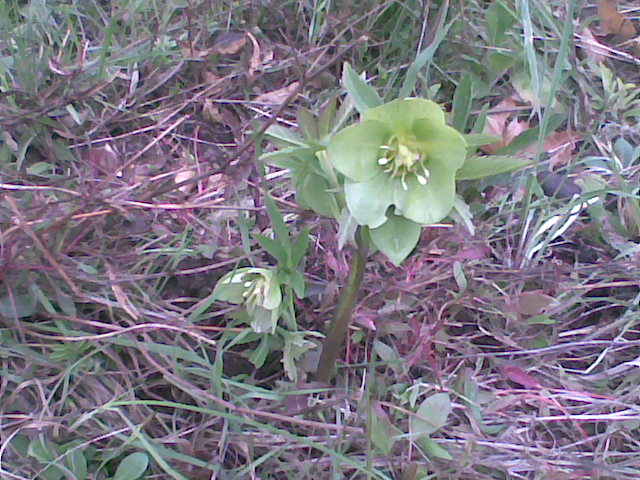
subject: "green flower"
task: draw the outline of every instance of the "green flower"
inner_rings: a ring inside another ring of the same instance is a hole
[[[219,300],[244,306],[252,318],[251,325],[254,331],[258,333],[274,333],[280,314],[280,307],[282,300],[282,294],[280,285],[275,275],[271,270],[263,268],[245,267],[228,273],[219,280],[213,294]]]
[[[466,156],[466,142],[459,132],[445,124],[444,112],[436,103],[415,97],[393,101],[365,111],[360,123],[342,129],[331,140],[327,148],[327,154],[335,169],[346,177],[344,188],[347,206],[354,219],[361,225],[377,228],[386,223],[388,208],[393,205],[397,214],[419,224],[426,224],[438,222],[448,215],[454,205],[456,172],[464,164]]]

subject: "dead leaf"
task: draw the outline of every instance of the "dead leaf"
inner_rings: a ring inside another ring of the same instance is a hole
[[[558,131],[550,134],[547,138],[542,149],[550,155],[550,164],[553,169],[568,164],[572,157],[578,141],[582,140],[582,136],[570,130],[563,131]]]
[[[511,118],[514,114],[515,109],[517,108],[515,102],[508,98],[501,101],[494,109],[498,113],[489,113],[484,131],[485,134],[501,138],[502,139],[492,144],[480,147],[485,153],[492,154],[498,150],[508,145],[521,133],[529,129],[529,125],[527,121],[520,121],[515,116]]]
[[[617,0],[598,0],[598,15],[600,18],[600,26],[603,34],[609,34],[618,36],[622,40],[630,40],[636,36],[636,31],[633,23],[618,11],[617,4]]]
[[[279,105],[283,103],[287,98],[295,92],[299,85],[299,82],[296,81],[285,87],[269,92],[264,93],[257,96],[254,101],[260,103],[271,105]]]
[[[174,180],[174,184],[179,184],[185,181],[189,180],[195,176],[195,172],[193,169],[184,170],[176,173]],[[190,193],[193,188],[193,183],[188,183],[178,188],[179,191],[186,195]]]
[[[521,368],[517,366],[513,365],[504,365],[501,369],[503,375],[508,379],[528,389],[540,389],[541,387],[540,383],[527,373]]]
[[[506,305],[509,310],[513,312],[527,317],[539,315],[546,313],[549,309],[558,305],[558,301],[554,298],[544,293],[540,290],[532,290],[509,297],[506,302]]]
[[[208,121],[212,123],[224,123],[224,121],[220,111],[219,107],[213,103],[210,99],[206,98],[203,104],[203,117]]]
[[[610,54],[611,49],[597,40],[591,29],[587,28],[584,30],[579,38],[580,42],[579,44],[585,51],[588,59],[597,64],[603,62]]]
[[[224,32],[217,36],[212,47],[208,51],[209,54],[216,54],[229,55],[236,54],[242,50],[247,43],[246,35],[236,32]]]
[[[247,75],[251,80],[255,75],[256,71],[262,63],[261,58],[261,49],[259,44],[255,36],[248,32],[247,35],[251,41],[253,46],[252,53],[251,57],[249,61],[249,67]]]

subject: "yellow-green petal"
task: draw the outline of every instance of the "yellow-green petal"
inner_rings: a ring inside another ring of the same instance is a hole
[[[389,127],[377,121],[366,121],[347,127],[338,132],[331,140],[327,148],[327,154],[335,169],[350,179],[356,181],[365,181],[374,177],[381,171],[381,167],[378,163],[380,148],[391,135]]]

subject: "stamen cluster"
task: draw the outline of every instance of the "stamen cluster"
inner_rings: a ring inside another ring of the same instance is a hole
[[[400,141],[396,135],[390,138],[389,145],[380,145],[380,156],[378,160],[378,164],[385,167],[382,172],[391,173],[391,178],[400,177],[401,185],[406,192],[408,188],[406,180],[407,175],[414,175],[420,185],[426,185],[430,177],[430,173],[426,165],[426,155],[423,153]]]

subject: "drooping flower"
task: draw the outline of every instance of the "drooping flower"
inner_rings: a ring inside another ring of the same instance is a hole
[[[217,299],[244,306],[251,317],[251,326],[256,333],[274,333],[280,314],[280,307],[282,300],[282,294],[280,285],[273,271],[265,268],[245,267],[228,273],[218,281],[213,294]]]
[[[448,215],[454,205],[456,171],[464,164],[466,155],[466,142],[460,133],[446,124],[443,110],[435,103],[425,99],[407,98],[393,101],[364,111],[361,122],[343,129],[334,135],[327,148],[327,154],[335,169],[346,177],[344,188],[347,206],[353,218],[361,225],[377,228],[387,222],[387,211],[390,206],[395,206],[395,213],[419,224],[426,224],[438,222]]]

